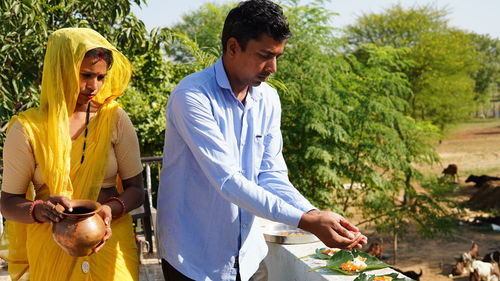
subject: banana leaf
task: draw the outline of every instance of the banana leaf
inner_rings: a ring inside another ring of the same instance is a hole
[[[366,275],[365,273],[361,273],[357,278],[352,281],[372,281],[376,278],[374,277],[382,277],[387,276],[392,277],[392,281],[404,281],[407,279],[399,277],[397,273],[386,274],[384,275]]]
[[[348,275],[353,275],[362,272],[375,269],[379,269],[389,267],[389,265],[368,254],[365,252],[355,249],[351,251],[342,250],[334,255],[328,260],[326,267],[332,270]],[[341,264],[345,263],[357,257],[358,256],[362,256],[360,257],[366,258],[365,263],[367,264],[367,268],[363,270],[357,271],[346,271],[342,269]]]

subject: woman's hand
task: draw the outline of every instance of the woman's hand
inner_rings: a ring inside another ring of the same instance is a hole
[[[112,236],[112,231],[111,226],[112,214],[111,209],[108,205],[102,204],[100,210],[97,214],[100,215],[104,222],[105,223],[106,231],[102,241],[93,249],[93,253],[97,252],[103,247],[105,242]]]
[[[33,214],[37,220],[37,221],[41,222],[45,222],[56,223],[63,219],[64,217],[63,211],[66,210],[70,212],[72,211],[72,208],[70,199],[66,197],[58,195],[50,195],[47,200],[42,202],[35,205],[33,210]],[[58,204],[64,208],[57,207],[56,208]]]

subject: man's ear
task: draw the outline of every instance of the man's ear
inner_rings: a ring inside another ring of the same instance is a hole
[[[233,56],[239,52],[241,52],[241,49],[239,44],[236,38],[232,37],[228,39],[226,45],[226,55],[231,56]]]

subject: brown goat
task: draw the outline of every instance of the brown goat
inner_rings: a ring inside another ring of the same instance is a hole
[[[442,171],[443,177],[452,177],[452,178],[455,183],[457,183],[459,179],[458,178],[458,168],[456,164],[449,164],[448,167],[447,167]]]
[[[369,248],[367,252],[370,255],[379,259],[382,259],[383,247],[383,241],[382,239],[378,239],[378,240],[370,244]]]
[[[452,276],[459,276],[468,273],[470,273],[472,268],[472,261],[476,259],[479,255],[479,249],[478,245],[474,242],[472,242],[472,244],[471,249],[467,252],[463,253],[459,258],[456,258],[456,263],[451,272]]]

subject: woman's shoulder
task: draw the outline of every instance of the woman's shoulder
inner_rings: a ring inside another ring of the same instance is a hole
[[[17,119],[15,120],[13,120],[8,131],[8,135],[19,135],[26,136],[26,132],[23,126],[19,120]]]
[[[117,110],[117,117],[116,122],[117,126],[122,126],[126,124],[124,123],[128,123],[131,122],[130,119],[130,118],[126,111],[120,106],[119,106]]]
[[[123,137],[124,132],[131,130],[129,127],[133,127],[133,125],[129,116],[124,109],[120,106],[121,107],[118,107],[116,112],[117,116],[115,126],[113,133],[113,143],[117,142],[119,138]]]

